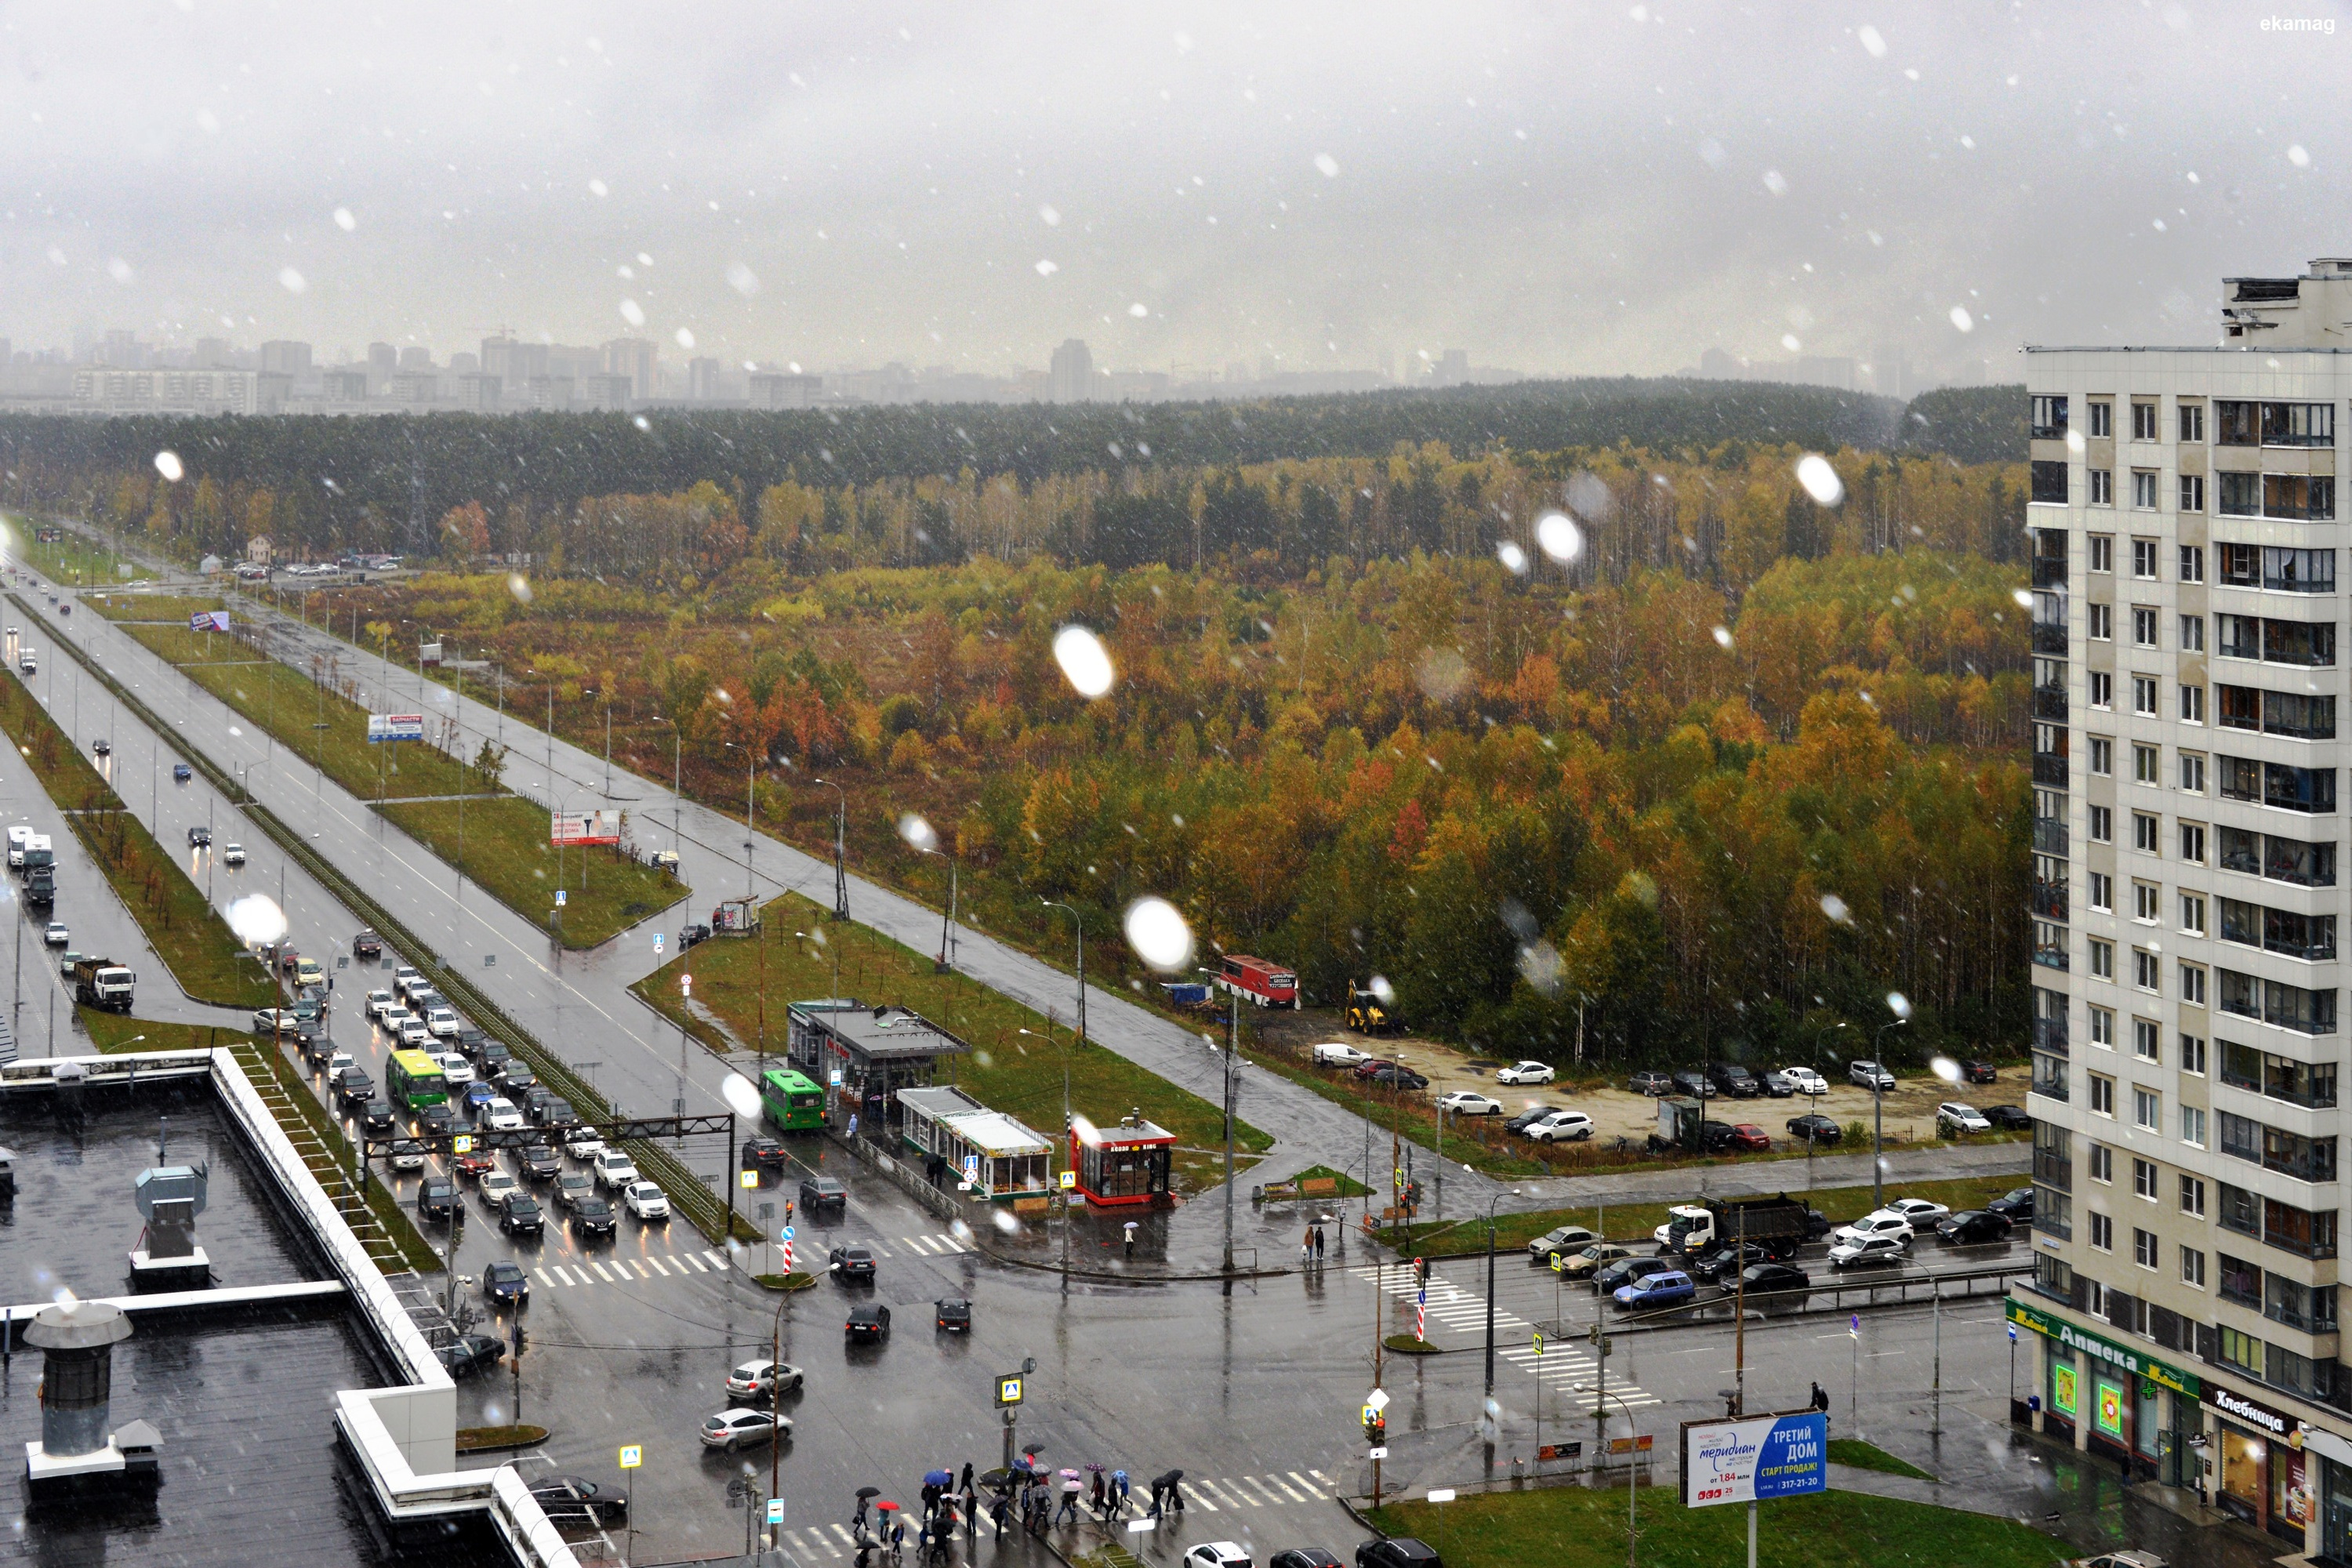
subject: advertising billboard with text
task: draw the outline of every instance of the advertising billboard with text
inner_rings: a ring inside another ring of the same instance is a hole
[[[1683,1426],[1682,1483],[1685,1507],[1699,1507],[1766,1500],[1827,1491],[1827,1415],[1811,1411],[1738,1420],[1686,1423]]]
[[[617,845],[620,840],[623,813],[615,808],[588,813],[551,812],[551,845],[562,847],[586,845]]]

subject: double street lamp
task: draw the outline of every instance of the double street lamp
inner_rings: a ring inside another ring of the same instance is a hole
[[[1883,1091],[1887,1073],[1884,1060],[1884,1040],[1887,1031],[1908,1025],[1911,1014],[1910,1003],[1899,993],[1891,993],[1887,1003],[1896,1016],[1879,1027],[1874,1036],[1872,1079],[1874,1104],[1874,1211],[1884,1206],[1883,1110]]]

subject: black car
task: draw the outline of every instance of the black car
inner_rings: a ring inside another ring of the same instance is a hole
[[[1672,1082],[1675,1092],[1683,1096],[1703,1100],[1713,1098],[1717,1092],[1705,1073],[1696,1069],[1680,1069],[1672,1074]]]
[[[1843,1137],[1843,1130],[1831,1117],[1815,1113],[1810,1113],[1788,1120],[1786,1128],[1792,1141],[1804,1142],[1819,1146],[1839,1145]]]
[[[544,1143],[532,1143],[517,1148],[514,1152],[519,1172],[526,1179],[536,1183],[550,1181],[560,1175],[563,1168],[561,1157],[551,1146]]]
[[[419,1133],[430,1136],[447,1136],[453,1131],[455,1121],[454,1112],[449,1105],[444,1102],[425,1106],[416,1112],[415,1129]]]
[[[467,1334],[450,1344],[439,1348],[437,1354],[451,1378],[458,1380],[496,1368],[505,1354],[505,1343],[497,1337],[482,1334]]]
[[[782,1170],[788,1163],[788,1150],[779,1139],[761,1136],[750,1139],[740,1147],[741,1168],[766,1171]]]
[[[361,1112],[360,1121],[364,1132],[373,1135],[389,1134],[394,1132],[397,1123],[394,1107],[388,1101],[379,1099],[369,1101]]]
[[[1807,1240],[1820,1240],[1829,1236],[1833,1227],[1828,1216],[1818,1209],[1809,1208],[1807,1212]]]
[[[1654,1070],[1644,1070],[1633,1075],[1629,1087],[1633,1092],[1652,1097],[1661,1097],[1672,1092],[1673,1079],[1665,1073]]]
[[[1442,1568],[1442,1561],[1438,1553],[1424,1542],[1413,1538],[1393,1537],[1364,1542],[1356,1549],[1355,1559],[1357,1568]]]
[[[1275,1554],[1268,1562],[1267,1568],[1344,1568],[1337,1555],[1318,1548],[1287,1549]]]
[[[461,1026],[455,1039],[455,1048],[470,1061],[480,1063],[483,1059],[483,1053],[486,1047],[492,1043],[487,1034],[476,1026]]]
[[[190,847],[208,847],[212,842],[212,833],[209,827],[202,825],[191,826],[187,830],[187,841]]]
[[[1549,1105],[1535,1105],[1508,1119],[1504,1125],[1507,1132],[1517,1135],[1525,1133],[1527,1128],[1565,1108]]]
[[[845,1212],[847,1188],[836,1178],[818,1175],[804,1179],[800,1184],[799,1202],[803,1213],[813,1217],[829,1208],[838,1212]]]
[[[510,1236],[525,1235],[537,1237],[544,1233],[544,1213],[534,1198],[521,1192],[511,1192],[500,1201],[499,1224],[501,1231]]]
[[[581,1120],[569,1102],[561,1097],[551,1096],[539,1102],[536,1119],[539,1124],[551,1130],[568,1129],[581,1124]]]
[[[507,1098],[520,1106],[522,1099],[539,1088],[535,1075],[528,1066],[518,1060],[509,1059],[493,1075]]]
[[[572,1206],[571,1225],[576,1233],[594,1237],[611,1237],[615,1233],[617,1226],[615,1213],[605,1198],[587,1196],[578,1199]]]
[[[460,1202],[455,1184],[445,1178],[427,1177],[421,1184],[416,1203],[417,1211],[421,1216],[429,1219],[447,1220],[459,1209]]]
[[[383,947],[381,939],[371,930],[363,930],[354,935],[352,943],[352,954],[358,958],[377,959],[382,956]]]
[[[1396,1063],[1384,1063],[1370,1076],[1370,1080],[1374,1086],[1408,1090],[1416,1090],[1427,1089],[1429,1081],[1426,1078],[1411,1068]]]
[[[2033,1118],[2020,1107],[2009,1103],[1980,1108],[1981,1112],[1996,1130],[2010,1131],[2030,1131],[2033,1124]]]
[[[873,1283],[877,1277],[876,1257],[871,1248],[862,1245],[833,1248],[829,1257],[834,1272],[843,1279]]]
[[[1959,1063],[1962,1081],[1972,1085],[1995,1083],[1998,1076],[1995,1065],[1988,1061],[1971,1058]]]
[[[496,1078],[511,1058],[509,1049],[501,1043],[485,1038],[477,1045],[469,1047],[465,1043],[467,1035],[478,1035],[479,1031],[467,1029],[460,1032],[460,1049],[478,1064],[478,1077]]]
[[[340,1103],[347,1110],[359,1110],[375,1098],[375,1087],[364,1069],[353,1067],[345,1068],[337,1078],[335,1087]]]
[[[1936,1224],[1937,1234],[1948,1245],[1957,1246],[1978,1245],[2006,1242],[2013,1228],[2013,1223],[2007,1215],[1985,1210],[1970,1210],[1953,1214]]]
[[[509,1261],[498,1261],[487,1266],[482,1277],[483,1292],[495,1303],[520,1304],[527,1302],[530,1293],[529,1277],[519,1265]]]
[[[625,1525],[627,1518],[627,1499],[625,1494],[604,1491],[598,1484],[576,1476],[557,1476],[530,1480],[528,1489],[551,1521],[559,1525],[584,1523],[607,1528]]]
[[[1730,1151],[1738,1144],[1738,1130],[1731,1124],[1710,1120],[1702,1120],[1699,1131],[1699,1142],[1702,1152],[1710,1153]]]
[[[2015,1224],[2030,1224],[2034,1216],[2035,1201],[2033,1188],[2028,1185],[2012,1189],[1985,1205],[1988,1212],[2001,1215]]]
[[[1690,1263],[1687,1271],[1695,1279],[1704,1282],[1727,1281],[1742,1269],[1770,1260],[1770,1253],[1760,1245],[1749,1244],[1743,1247],[1728,1245],[1714,1248]]]
[[[942,1331],[962,1332],[970,1332],[971,1326],[971,1305],[967,1299],[942,1299],[935,1301],[936,1328]]]
[[[845,1334],[850,1341],[881,1341],[889,1334],[891,1315],[889,1307],[878,1303],[864,1303],[851,1310],[845,1321]]]
[[[1724,1094],[1738,1098],[1756,1098],[1762,1090],[1755,1077],[1745,1068],[1736,1063],[1716,1061],[1707,1068],[1707,1080]]]
[[[1754,1264],[1743,1270],[1741,1278],[1748,1292],[1769,1292],[1808,1289],[1811,1282],[1803,1270],[1790,1264],[1768,1261]]]
[[[679,945],[682,950],[709,940],[712,934],[711,928],[706,923],[690,923],[683,928],[679,934]]]
[[[1652,1274],[1677,1269],[1676,1261],[1653,1256],[1621,1258],[1601,1268],[1593,1276],[1595,1289],[1603,1295],[1611,1295],[1619,1288]]]

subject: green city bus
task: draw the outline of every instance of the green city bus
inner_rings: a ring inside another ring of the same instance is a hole
[[[405,1049],[393,1053],[386,1069],[386,1094],[393,1102],[413,1110],[447,1101],[446,1084],[443,1069],[434,1058],[422,1050]]]
[[[781,1068],[765,1071],[762,1080],[762,1100],[769,1119],[782,1131],[820,1131],[825,1124],[824,1090],[805,1075],[793,1068]]]

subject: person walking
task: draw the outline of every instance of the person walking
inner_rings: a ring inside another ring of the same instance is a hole
[[[1117,1494],[1117,1508],[1120,1516],[1124,1517],[1129,1506],[1131,1487],[1129,1474],[1123,1468],[1114,1471],[1113,1478]]]
[[[994,1538],[1000,1540],[1006,1533],[1012,1507],[1012,1492],[1009,1484],[1005,1489],[997,1493],[991,1506],[990,1515],[994,1532]]]
[[[1146,1517],[1150,1520],[1157,1521],[1162,1516],[1163,1507],[1163,1485],[1156,1480],[1152,1486],[1150,1498],[1149,1510]]]
[[[1326,1249],[1326,1234],[1324,1226],[1319,1223],[1313,1228],[1314,1245],[1313,1248],[1315,1260],[1319,1266],[1324,1260]]]
[[[1064,1478],[1061,1489],[1061,1501],[1054,1522],[1057,1525],[1066,1519],[1073,1525],[1076,1524],[1079,1500],[1083,1493],[1083,1486],[1077,1476],[1073,1475]]]
[[[962,1467],[957,1489],[968,1498],[972,1494],[974,1484],[974,1468],[971,1462],[967,1460]]]
[[[1811,1384],[1811,1397],[1808,1408],[1817,1412],[1826,1413],[1829,1408],[1829,1397],[1824,1388],[1817,1381]]]
[[[1107,1503],[1108,1490],[1103,1474],[1097,1470],[1092,1478],[1089,1504],[1092,1510],[1099,1520],[1108,1520]]]
[[[1172,1475],[1166,1489],[1169,1506],[1171,1511],[1180,1515],[1184,1511],[1184,1504],[1180,1487],[1181,1476]]]
[[[1129,1220],[1123,1225],[1125,1257],[1128,1260],[1133,1260],[1138,1226],[1136,1222]]]
[[[1311,1226],[1302,1235],[1301,1256],[1302,1265],[1311,1262],[1313,1248],[1313,1232]]]

